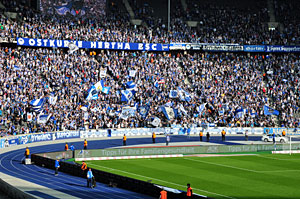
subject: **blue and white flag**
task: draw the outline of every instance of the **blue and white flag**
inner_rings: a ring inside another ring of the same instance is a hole
[[[21,68],[19,66],[15,65],[13,67],[14,70],[21,70]]]
[[[165,116],[168,120],[172,120],[176,118],[177,118],[178,114],[178,111],[176,109],[169,107],[161,107],[161,109]]]
[[[57,100],[57,96],[51,95],[49,97],[49,102],[51,105],[55,105]]]
[[[60,6],[56,6],[55,9],[57,13],[57,14],[61,15],[65,15],[69,12],[71,11],[72,6],[72,2],[69,3],[65,5]]]
[[[88,91],[88,95],[86,99],[87,100],[94,100],[98,99],[98,94],[97,90],[95,86],[92,86]]]
[[[103,93],[108,94],[109,94],[110,88],[112,87],[103,87],[102,90]]]
[[[264,106],[264,115],[279,115],[279,111],[265,105]]]
[[[135,77],[136,71],[137,70],[129,70],[129,76],[131,77]]]
[[[136,84],[132,81],[130,81],[126,83],[126,89],[132,92],[133,92],[134,95],[137,90],[137,88]]]
[[[242,108],[238,108],[240,109],[236,109],[235,112],[235,117],[240,118],[244,116],[244,109]]]
[[[109,94],[109,92],[111,88],[112,87],[106,87],[104,83],[104,80],[102,80],[100,81],[95,84],[95,89],[96,87],[97,91],[100,91],[106,94]]]
[[[138,108],[138,112],[140,116],[144,119],[147,117],[150,109],[150,106],[149,105],[145,105],[143,106],[139,106]]]
[[[129,118],[130,117],[135,117],[136,111],[136,107],[131,107],[127,106],[129,107],[124,107],[123,106],[122,111],[120,115],[120,118],[125,120]]]
[[[206,104],[207,103],[205,103],[201,104],[201,105],[197,107],[197,112],[198,110],[199,114],[202,114],[203,110],[204,111]]]
[[[122,101],[125,102],[123,101],[127,102],[131,100],[132,100],[133,96],[132,92],[128,90],[122,90],[121,93],[122,97],[121,95],[121,101]]]
[[[170,90],[169,97],[172,98],[177,98],[178,96],[178,91],[176,90]]]
[[[79,47],[77,45],[72,42],[71,41],[68,45],[69,49],[68,54],[71,54],[79,49]]]
[[[191,95],[180,87],[177,88],[179,89],[177,89],[179,97],[181,101],[188,101],[188,103],[191,99]]]
[[[152,124],[153,126],[158,127],[159,126],[161,122],[160,118],[156,117],[153,117],[151,122],[151,126]]]
[[[179,105],[180,111],[181,113],[186,116],[189,116],[188,113],[184,108],[182,104]]]
[[[37,123],[40,124],[46,124],[49,119],[51,116],[51,114],[40,114],[37,118]]]
[[[33,100],[31,101],[30,104],[31,105],[33,110],[36,112],[38,112],[42,110],[45,100],[45,98],[39,98],[41,99]]]

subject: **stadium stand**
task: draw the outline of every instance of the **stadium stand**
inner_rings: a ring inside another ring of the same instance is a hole
[[[214,123],[220,126],[278,126],[299,127],[299,118],[294,116],[299,110],[299,54],[267,54],[180,52],[165,53],[161,52],[97,51],[87,51],[81,50],[71,54],[62,49],[10,47],[1,47],[1,117],[2,135],[31,132],[86,128],[116,128],[152,126],[154,118],[160,118],[162,127],[174,124],[194,124],[199,126],[205,123]],[[13,20],[1,14],[1,36],[13,38],[21,37],[36,38],[80,40],[87,41],[107,41],[155,43],[184,42],[232,43],[249,44],[282,44],[297,43],[296,37],[299,32],[299,24],[292,11],[290,15],[284,16],[280,15],[288,8],[280,1],[275,1],[276,18],[284,24],[286,34],[277,34],[278,30],[269,31],[265,23],[269,20],[265,1],[258,1],[250,7],[247,1],[230,1],[225,4],[217,0],[213,3],[187,0],[188,9],[184,10],[180,1],[173,1],[172,8],[171,32],[167,31],[165,18],[157,15],[154,8],[158,4],[147,2],[129,1],[135,12],[135,17],[145,21],[145,26],[135,26],[131,24],[123,2],[119,1],[109,1],[106,16],[95,8],[90,15],[69,13],[65,16],[54,14],[52,9],[47,9],[47,1],[41,1],[46,5],[43,12],[38,12],[27,7],[23,1],[3,1],[6,10],[18,11],[18,20]],[[49,116],[46,123],[35,123],[40,115],[34,112],[29,122],[28,115],[33,110],[29,103],[42,97],[46,98],[57,97],[57,102],[53,104],[46,102],[43,107],[45,115]],[[122,107],[128,103],[133,107],[150,107],[147,118],[137,114],[136,118],[130,117],[122,120]],[[101,93],[98,100],[86,101],[89,89],[102,79],[110,94]],[[161,107],[167,104],[179,110],[181,116],[173,120],[168,120]],[[133,93],[132,100],[122,100],[122,91],[128,88],[127,82],[132,82],[137,92]],[[281,113],[278,118],[264,115],[262,107],[266,104],[270,104]],[[185,91],[183,99],[170,97],[170,92],[179,88]],[[192,28],[187,25],[186,20],[196,20],[200,22],[196,28]],[[102,76],[102,71],[106,71],[106,78]],[[292,31],[294,36],[285,36]],[[206,112],[200,108],[205,106]],[[84,115],[86,109],[89,115]],[[293,29],[289,29],[290,22]]]

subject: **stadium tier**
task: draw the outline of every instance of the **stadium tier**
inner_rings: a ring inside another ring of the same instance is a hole
[[[170,134],[177,143],[191,140],[198,143],[200,134],[201,144],[199,151],[207,147],[208,153],[221,153],[219,146],[231,150],[223,152],[234,153],[255,152],[255,158],[248,158],[256,161],[261,152],[283,153],[283,148],[290,145],[290,151],[298,149],[298,142],[289,145],[287,136],[299,135],[300,117],[300,3],[294,0],[157,0],[0,0],[0,148],[43,141],[58,141],[70,138],[100,138],[122,136],[122,144],[126,147],[126,136],[157,136],[154,134],[166,134],[166,150],[169,150]],[[159,144],[155,143],[155,138],[151,137],[153,143],[160,147],[165,147],[165,137],[160,135]],[[45,157],[40,159],[40,164],[45,166],[43,161],[47,161],[50,169],[55,158],[50,161]],[[166,157],[165,154],[151,154],[144,159]],[[171,154],[182,158],[179,162],[187,155],[199,155],[195,153]],[[225,133],[234,134],[229,141],[225,141]],[[221,132],[225,130],[221,141],[215,139]],[[261,172],[248,166],[244,171]],[[118,139],[106,147],[118,146]],[[271,142],[274,138],[274,145],[263,145],[262,142]],[[248,140],[248,133],[252,135],[251,146]],[[137,158],[127,153],[126,158]],[[265,150],[257,150],[262,146],[266,146]],[[97,149],[96,140],[92,149]],[[235,195],[228,192],[225,197]],[[209,198],[219,194],[208,194]],[[238,144],[245,147],[231,147]],[[279,139],[277,148],[275,138]],[[149,142],[142,139],[143,144]],[[81,149],[78,153],[85,154]],[[198,156],[189,161],[197,160]],[[183,133],[189,136],[183,138]],[[249,194],[244,189],[243,194]],[[117,159],[113,155],[110,159]],[[205,138],[205,144],[201,141]]]

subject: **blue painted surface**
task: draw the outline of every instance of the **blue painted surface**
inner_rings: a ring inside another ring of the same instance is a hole
[[[60,172],[58,176],[54,176],[54,170],[49,169],[32,165],[25,165],[20,162],[24,159],[24,149],[14,150],[0,155],[0,169],[3,173],[35,183],[79,198],[91,199],[98,198],[114,198],[118,199],[131,198],[129,199],[141,198],[146,199],[151,197],[137,193],[121,189],[108,187],[106,184],[97,183],[96,189],[90,189],[86,187],[86,179],[73,176]],[[110,139],[106,140],[102,140],[88,141],[88,149],[98,149],[121,146],[122,144],[122,139]],[[51,152],[64,150],[65,143],[61,143],[55,144],[34,147],[30,147],[31,153]],[[236,144],[230,141],[239,141],[244,140],[244,136],[226,136],[226,142],[222,142],[221,136],[213,136],[209,139],[211,143],[218,143],[231,145]],[[171,136],[171,142],[192,142],[199,141],[199,136],[192,136],[188,138],[185,136]],[[128,138],[127,145],[148,144],[152,143],[151,137],[147,138]],[[83,141],[79,142],[72,142],[72,140],[68,140],[68,143],[74,145],[76,149],[83,149]],[[248,141],[255,141],[260,140],[261,136],[250,136]],[[156,143],[164,143],[166,138],[157,136]],[[203,141],[206,141],[205,136]]]
[[[41,198],[48,199],[60,199],[58,198],[45,193],[38,191],[26,191],[26,192],[39,197]]]

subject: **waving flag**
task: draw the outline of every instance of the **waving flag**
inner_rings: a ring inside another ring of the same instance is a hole
[[[69,12],[71,11],[72,6],[72,2],[69,3],[65,5],[60,6],[56,6],[55,9],[57,13],[57,14],[61,15],[65,15]]]
[[[120,118],[125,120],[129,118],[130,117],[135,117],[136,111],[136,107],[131,107],[127,106],[129,107],[124,107],[123,106],[122,111],[120,115]]]
[[[88,95],[86,99],[89,100],[94,100],[98,99],[98,93],[95,87],[96,86],[93,86],[89,89],[88,94]]]
[[[33,110],[36,112],[38,112],[42,110],[45,100],[45,98],[39,98],[41,99],[33,100],[31,101],[30,104],[31,105]]]
[[[104,84],[104,80],[102,80],[98,82],[94,85],[97,91],[100,91],[106,94],[110,94],[109,93],[111,87],[106,87]]]
[[[71,41],[68,45],[69,49],[68,54],[71,54],[79,49],[79,47],[77,45],[72,42]]]
[[[51,95],[49,97],[49,102],[51,105],[55,105],[57,100],[57,96]]]
[[[201,114],[205,108],[206,104],[207,103],[205,103],[201,104],[201,105],[197,107],[197,112],[198,110],[199,114]]]
[[[137,86],[136,85],[133,81],[130,81],[126,83],[126,88],[127,90],[132,92],[133,96],[135,94],[137,90]]]
[[[153,126],[158,127],[159,126],[161,122],[160,118],[156,117],[153,117],[155,118],[151,118],[153,119],[151,123]]]
[[[178,114],[178,113],[177,109],[176,109],[169,107],[161,107],[161,109],[165,116],[168,120],[172,120],[176,118],[177,118]]]
[[[133,96],[132,92],[128,90],[122,90],[121,93],[122,97],[121,95],[121,101],[126,101],[127,102],[131,100]]]
[[[49,119],[51,116],[51,114],[40,114],[37,119],[37,123],[42,124],[46,124]]]
[[[279,111],[265,105],[264,106],[264,115],[279,115]]]
[[[169,97],[172,98],[177,98],[178,96],[178,91],[176,90],[170,90]]]
[[[180,111],[182,113],[184,114],[182,115],[189,116],[187,112],[184,108],[182,104],[179,105]]]
[[[140,116],[144,119],[147,117],[150,109],[150,106],[149,105],[145,105],[143,106],[139,106],[138,108],[138,112]]]
[[[188,103],[191,99],[191,95],[180,87],[177,88],[179,89],[177,89],[179,97],[181,101],[188,101]]]

